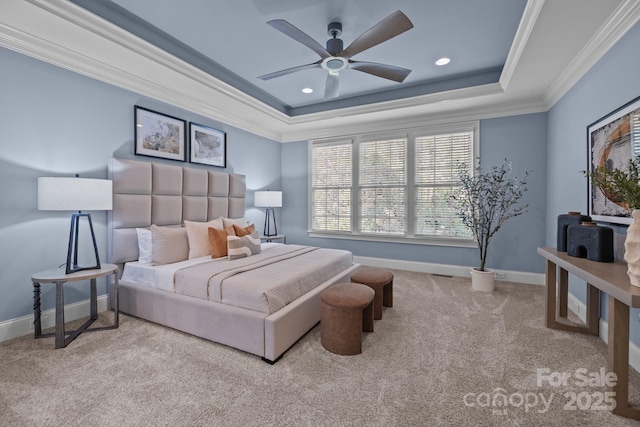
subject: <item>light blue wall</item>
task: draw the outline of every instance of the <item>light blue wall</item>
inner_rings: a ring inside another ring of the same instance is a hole
[[[588,212],[587,182],[580,172],[586,169],[588,161],[586,131],[587,126],[640,95],[640,80],[637,75],[640,64],[640,56],[636,54],[640,45],[640,24],[636,24],[622,39],[593,66],[573,88],[558,101],[548,113],[548,148],[547,161],[548,167],[546,228],[547,232],[546,241],[548,246],[556,246],[557,215],[576,210]],[[586,302],[586,285],[573,277],[570,281],[570,292],[582,300]],[[640,329],[637,321],[640,310],[631,309],[631,331],[632,339],[636,344],[640,343]],[[620,247],[627,228],[614,226],[616,233],[616,256],[621,259],[623,251]],[[607,306],[607,298],[604,294],[601,300],[601,316],[606,320]]]
[[[253,208],[253,189],[278,189],[280,185],[280,144],[229,126],[97,81],[19,54],[0,47],[0,169],[0,292],[0,321],[32,314],[32,291],[30,278],[33,273],[55,267],[65,262],[71,212],[46,212],[37,210],[37,177],[80,174],[85,177],[106,178],[108,161],[110,157],[133,158],[133,106],[137,105],[226,131],[228,143],[227,171],[246,175],[248,188],[247,217],[261,225],[265,214]],[[93,212],[92,216],[102,261],[106,261],[106,212]],[[65,303],[88,299],[87,284],[65,285]],[[43,285],[43,309],[52,308],[54,303],[53,286]],[[104,281],[100,283],[99,294],[104,294]],[[137,156],[137,160],[152,161],[147,157]],[[184,165],[180,162],[164,161],[169,164]]]
[[[499,269],[534,272],[543,272],[543,264],[536,254],[536,247],[544,244],[545,226],[544,222],[546,199],[544,192],[546,183],[546,112],[498,119],[480,121],[480,134],[481,156],[484,166],[499,165],[507,158],[513,165],[514,173],[520,176],[527,170],[532,171],[525,202],[529,204],[529,212],[508,222],[492,241],[488,255],[488,266]],[[308,237],[308,142],[302,141],[285,144],[282,149],[283,222],[281,227],[287,235],[287,242],[327,247],[337,247],[352,251],[354,255],[372,257],[468,266],[475,266],[479,264],[478,250],[469,248],[372,242]]]
[[[281,232],[286,233],[289,242],[350,249],[355,255],[459,265],[477,265],[477,250],[470,249],[312,238],[307,237],[308,165],[306,141],[282,145],[229,126],[0,48],[0,244],[0,321],[31,314],[31,273],[64,263],[70,214],[38,211],[36,201],[36,177],[79,173],[83,176],[104,178],[109,157],[133,158],[133,105],[139,105],[226,131],[228,135],[228,171],[245,174],[249,191],[247,216],[261,227],[264,213],[254,208],[252,191],[258,189],[282,189],[284,208],[276,209]],[[632,54],[640,43],[640,26],[636,26],[547,113],[484,120],[480,122],[481,154],[484,165],[499,164],[505,156],[513,163],[516,173],[532,170],[527,198],[529,212],[507,224],[493,242],[488,262],[490,266],[501,269],[542,273],[543,262],[534,249],[542,244],[555,245],[556,215],[572,210],[586,210],[586,182],[579,172],[586,167],[586,126],[640,94],[640,81],[636,76],[640,58]],[[93,215],[101,253],[106,255],[106,213],[96,211]],[[68,303],[88,298],[85,286],[76,285],[66,293]],[[44,309],[53,307],[53,289],[44,288]],[[572,293],[584,297],[583,284],[572,283]],[[637,338],[638,334],[632,321],[632,330]]]

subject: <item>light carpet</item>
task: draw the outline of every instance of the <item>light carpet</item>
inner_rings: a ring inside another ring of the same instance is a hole
[[[638,423],[593,407],[607,390],[606,386],[582,385],[575,371],[594,374],[606,368],[607,347],[599,338],[547,329],[544,325],[544,287],[498,282],[496,292],[487,294],[471,291],[469,280],[394,270],[394,308],[385,308],[383,319],[375,322],[375,331],[363,335],[363,354],[355,356],[338,356],[321,347],[319,324],[300,340],[273,366],[255,356],[122,314],[119,329],[81,335],[65,349],[54,350],[53,338],[35,340],[29,335],[0,344],[0,426],[436,426],[497,426],[501,425],[546,426],[630,426]],[[566,385],[552,386],[546,380],[538,387],[538,369],[547,369],[549,374],[567,372],[570,376]],[[632,371],[630,395],[640,395],[640,376]],[[101,313],[101,320],[108,324],[110,313]]]

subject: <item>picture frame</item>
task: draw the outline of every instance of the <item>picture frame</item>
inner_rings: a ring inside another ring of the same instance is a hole
[[[604,166],[609,169],[627,169],[629,161],[640,154],[640,97],[638,97],[598,120],[587,127],[588,155],[588,170],[592,171],[599,166]],[[594,221],[599,221],[620,224],[632,224],[631,212],[622,202],[610,199],[598,188],[593,186],[589,182],[588,186],[589,214]]]
[[[217,167],[226,168],[226,132],[202,125],[196,123],[190,122],[190,162],[192,163],[209,165]]]
[[[134,133],[135,155],[140,155],[186,162],[186,121],[181,119],[138,106],[134,106]]]

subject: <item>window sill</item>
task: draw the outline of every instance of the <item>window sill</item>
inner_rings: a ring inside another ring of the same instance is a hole
[[[388,236],[351,234],[331,233],[324,233],[308,231],[308,236],[312,238],[322,238],[347,240],[364,241],[392,243],[437,246],[463,247],[468,248],[477,248],[477,243],[473,240],[445,238],[439,239],[435,238],[415,237]]]

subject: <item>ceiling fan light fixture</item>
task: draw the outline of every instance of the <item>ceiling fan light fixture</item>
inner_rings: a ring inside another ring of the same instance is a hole
[[[413,28],[413,24],[405,14],[398,10],[379,22],[354,40],[344,50],[342,40],[338,38],[342,32],[342,24],[338,22],[331,22],[327,29],[330,38],[327,42],[326,49],[318,42],[285,20],[279,19],[268,21],[267,24],[287,36],[309,48],[319,55],[320,59],[315,62],[282,70],[258,77],[264,81],[301,71],[316,68],[320,68],[327,71],[327,80],[325,86],[325,99],[331,99],[339,96],[339,72],[348,68],[374,76],[397,82],[401,84],[412,70],[380,63],[352,60],[353,56],[399,35]]]
[[[337,74],[340,71],[348,68],[349,64],[348,60],[344,58],[340,57],[335,57],[331,56],[333,57],[328,57],[323,60],[321,64],[322,68],[333,74]]]
[[[344,62],[338,59],[332,59],[328,61],[327,60],[326,64],[329,69],[334,70],[338,70],[343,67],[344,63]]]

